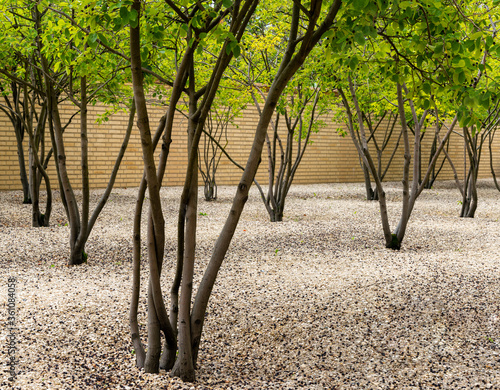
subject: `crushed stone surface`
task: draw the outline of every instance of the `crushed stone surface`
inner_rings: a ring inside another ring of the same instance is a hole
[[[56,191],[50,228],[30,228],[31,205],[23,205],[21,192],[0,192],[0,354],[0,388],[29,389],[476,389],[500,389],[500,194],[488,179],[479,182],[479,204],[475,219],[459,218],[461,195],[451,182],[439,183],[424,192],[417,202],[400,252],[385,249],[378,204],[364,200],[364,184],[326,184],[293,186],[287,199],[284,222],[270,223],[256,187],[252,190],[212,294],[205,323],[195,383],[183,383],[165,373],[147,374],[136,368],[128,324],[132,276],[132,225],[137,189],[114,189],[87,243],[88,264],[67,268],[69,228]],[[234,187],[219,187],[217,202],[205,202],[200,188],[195,279],[195,290],[229,210],[235,191]],[[163,188],[162,193],[166,227],[165,263],[162,279],[166,302],[174,270],[178,205],[181,188]],[[16,277],[16,380],[9,383],[6,342],[8,334],[8,277]],[[396,227],[401,209],[402,189],[399,183],[385,183],[392,230]],[[146,309],[147,263],[143,261],[139,324],[146,343]],[[94,206],[103,191],[93,191],[91,198]]]

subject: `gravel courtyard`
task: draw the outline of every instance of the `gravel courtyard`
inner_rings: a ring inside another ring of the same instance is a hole
[[[0,388],[8,388],[7,319],[8,277],[16,277],[17,365],[16,389],[457,389],[500,389],[500,194],[490,181],[480,181],[479,204],[475,219],[459,219],[461,195],[451,182],[438,183],[418,199],[400,252],[385,249],[377,202],[364,201],[364,184],[327,184],[291,187],[283,223],[270,223],[258,192],[253,188],[214,289],[208,309],[195,384],[184,384],[163,372],[158,375],[145,374],[136,368],[128,328],[128,310],[131,290],[132,224],[137,189],[115,189],[95,226],[87,246],[88,264],[71,268],[66,267],[69,231],[57,193],[50,228],[30,228],[30,205],[22,205],[22,192],[0,192],[0,335],[2,339]],[[229,210],[234,191],[233,187],[221,187],[217,202],[204,202],[200,187],[196,281],[200,278]],[[166,257],[162,279],[167,294],[174,269],[179,188],[162,189],[166,222]],[[388,183],[386,188],[392,230],[399,219],[402,192],[400,183]],[[147,265],[144,261],[140,321],[145,342]],[[96,202],[103,191],[94,191],[91,198]]]

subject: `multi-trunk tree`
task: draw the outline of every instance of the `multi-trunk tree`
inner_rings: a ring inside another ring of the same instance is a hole
[[[311,143],[310,136],[318,131],[325,124],[321,117],[327,113],[323,100],[321,62],[323,51],[315,49],[289,83],[276,107],[266,138],[266,162],[268,172],[267,189],[263,188],[258,182],[254,180],[270,218],[271,222],[282,221],[285,207],[286,198],[307,147]],[[276,10],[268,6],[265,13],[268,19],[262,18],[251,27],[243,42],[244,49],[241,58],[231,66],[231,78],[242,86],[242,93],[247,94],[259,114],[263,114],[261,106],[265,100],[266,94],[272,81],[273,72],[282,60],[287,43],[287,36],[283,34],[286,21],[272,16]]]
[[[332,26],[342,2],[336,1],[329,5],[316,1],[306,5],[299,2],[283,5],[283,11],[289,19],[287,50],[270,86],[255,133],[255,139],[234,199],[230,213],[215,245],[212,255],[191,306],[193,290],[194,254],[196,239],[196,195],[197,153],[199,140],[221,79],[233,55],[241,54],[239,43],[252,16],[259,4],[258,0],[248,0],[225,4],[215,2],[179,4],[169,1],[167,10],[181,20],[186,32],[186,42],[181,46],[184,53],[173,84],[169,107],[166,117],[166,127],[161,126],[155,136],[151,135],[142,81],[141,62],[141,23],[136,27],[131,28],[130,39],[134,93],[143,148],[145,179],[141,185],[140,194],[147,188],[149,193],[148,256],[150,271],[148,294],[148,351],[144,353],[137,324],[138,277],[139,259],[137,244],[134,253],[134,292],[131,310],[131,329],[139,366],[143,365],[147,372],[157,372],[160,366],[171,370],[171,374],[186,380],[194,380],[194,373],[208,301],[218,272],[227,251],[248,195],[248,191],[257,171],[268,126],[282,92],[322,36]],[[171,292],[171,313],[167,314],[159,281],[164,253],[164,221],[159,193],[166,163],[175,107],[184,89],[189,97],[189,155],[186,179],[181,198],[178,222],[178,240],[177,269]],[[215,65],[209,79],[197,86],[194,68],[198,46],[207,36],[218,37],[220,44]],[[153,156],[155,143],[159,140],[165,128],[162,151],[157,169]],[[148,5],[135,0],[132,9],[140,15],[147,14]],[[160,332],[165,336],[164,358],[160,360],[161,351]],[[141,238],[135,223],[134,237],[137,242]],[[142,208],[144,197],[138,196],[138,208]],[[138,213],[135,220],[141,219]]]
[[[26,133],[24,123],[26,119],[27,115],[24,108],[24,102],[22,96],[22,86],[8,79],[0,79],[0,92],[2,95],[4,103],[0,103],[0,110],[6,114],[10,121],[16,137],[17,151],[20,174],[20,178],[23,191],[23,203],[28,204],[32,203],[30,192],[29,183],[28,171],[26,168],[26,164],[24,148],[25,135]]]
[[[321,90],[319,85],[304,85],[300,83],[293,86],[289,94],[285,93],[276,109],[275,116],[271,123],[271,134],[266,134],[268,173],[268,187],[266,191],[256,182],[264,204],[272,222],[278,222],[283,220],[286,199],[299,165],[310,142],[311,132],[317,132],[323,123],[319,117],[326,112],[319,106]],[[282,140],[280,133],[284,133],[286,137]],[[260,113],[260,107],[256,99],[256,104]]]
[[[485,69],[485,64],[480,59],[484,52],[496,51],[498,47],[487,35],[489,23],[487,10],[494,6],[484,7],[485,13],[478,14],[458,4],[438,5],[430,2],[428,8],[422,8],[417,3],[385,3],[385,12],[362,29],[347,31],[341,29],[331,33],[328,43],[341,53],[333,56],[333,63],[341,69],[342,81],[336,82],[346,114],[349,131],[360,157],[374,179],[379,197],[380,211],[386,246],[395,249],[400,248],[415,201],[424,188],[450,135],[458,121],[462,127],[476,120],[471,105],[480,100],[475,89],[475,83]],[[392,86],[385,94],[387,100],[397,107],[402,134],[404,151],[403,172],[403,196],[401,217],[395,231],[390,229],[384,190],[367,143],[366,123],[361,106],[358,92],[363,84],[378,89],[382,84],[380,80],[381,74],[384,81],[392,81]],[[435,136],[439,143],[423,175],[421,156],[421,133],[427,126],[426,119],[430,115],[429,123],[435,123]],[[458,105],[459,109],[453,120],[445,113],[457,110],[439,108],[448,102]],[[411,117],[414,135],[413,149],[410,144],[408,124]],[[443,122],[452,122],[444,135],[440,134]],[[410,166],[413,158],[412,184],[410,188]],[[397,26],[389,15],[397,16],[399,21]],[[450,28],[453,25],[462,25],[463,29]],[[342,55],[341,48],[349,49]],[[484,101],[488,101],[489,96],[483,96]],[[359,131],[360,137],[356,136],[355,131]]]
[[[111,43],[104,34],[112,36],[109,24],[102,27],[86,3],[72,4],[65,3],[55,4],[17,1],[8,5],[6,10],[10,15],[9,42],[18,49],[16,56],[26,66],[2,73],[22,87],[24,110],[30,110],[24,123],[30,138],[32,177],[33,223],[46,227],[49,222],[51,194],[48,176],[45,171],[48,157],[54,156],[61,198],[68,218],[70,233],[70,249],[69,264],[80,264],[86,261],[85,245],[94,224],[110,193],[132,129],[134,108],[131,112],[128,129],[104,194],[91,215],[90,210],[90,195],[88,136],[88,105],[98,101],[114,104],[126,102],[116,100],[124,81],[119,78],[129,66],[126,56],[117,56],[117,51],[109,47]],[[64,131],[73,117],[66,124],[60,113],[60,106],[64,101],[74,106],[80,121],[80,155],[82,196],[81,209],[69,174]],[[38,209],[38,195],[40,187],[40,175],[44,178],[47,191],[47,211],[42,215]],[[51,149],[46,153],[44,128],[49,127]],[[41,110],[34,121],[36,110]],[[121,9],[115,6],[115,13]]]

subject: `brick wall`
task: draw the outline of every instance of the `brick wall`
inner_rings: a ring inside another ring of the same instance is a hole
[[[343,126],[332,122],[331,118],[325,118],[326,127],[311,136],[312,143],[308,148],[296,175],[294,183],[303,184],[338,182],[363,182],[363,175],[356,150],[349,136],[342,137],[337,134],[336,129]],[[104,113],[104,107],[95,106],[89,108],[89,130],[90,181],[92,188],[104,188],[121,145],[128,120],[128,114],[124,112],[111,115],[109,121],[101,124],[95,123],[98,116]],[[21,189],[15,136],[9,119],[0,111],[0,190],[17,190]],[[255,109],[248,107],[228,130],[229,143],[226,149],[232,158],[244,166],[253,140],[258,115]],[[170,155],[168,163],[165,184],[172,186],[183,185],[187,159],[186,120],[179,114],[174,129]],[[138,186],[142,173],[142,152],[137,128],[134,128],[115,186],[120,187],[133,187]],[[79,169],[79,118],[75,117],[64,136],[67,148],[68,166],[74,188],[81,188]],[[223,155],[216,176],[218,185],[231,185],[237,183],[242,173]],[[459,177],[463,178],[463,142],[460,136],[453,134],[450,143],[450,155],[458,171]],[[398,150],[385,180],[392,181],[401,179],[403,162],[403,143],[401,138]],[[150,121],[153,132],[166,109],[161,107],[150,107]],[[487,145],[485,145],[480,171],[480,178],[491,177]],[[261,184],[266,185],[267,177],[267,152],[264,148],[263,158],[257,177]],[[422,159],[424,168],[427,162],[433,135],[430,131],[424,138],[425,150]],[[388,160],[399,134],[397,127],[383,158],[384,163]],[[500,175],[500,138],[495,142],[494,155],[495,166]],[[438,179],[443,180],[453,178],[450,166],[447,161]],[[63,121],[67,121],[75,111],[73,107],[64,105],[61,110]],[[52,158],[49,168],[53,188],[57,188],[54,163]],[[28,150],[26,141],[25,152],[27,161]],[[381,142],[382,130],[377,139]],[[372,144],[374,160],[376,155]],[[413,145],[412,137],[409,144]]]

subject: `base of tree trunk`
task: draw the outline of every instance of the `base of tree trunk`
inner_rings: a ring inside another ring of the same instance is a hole
[[[69,265],[80,265],[88,262],[87,261],[88,256],[86,252],[82,251],[82,252],[76,254],[72,254],[70,258]]]
[[[396,234],[392,234],[392,239],[390,243],[386,243],[386,248],[396,250],[400,250],[401,246],[401,244],[399,240],[398,239]]]
[[[270,216],[270,221],[273,222],[282,222],[283,220],[283,214],[281,213],[275,213],[271,215]]]
[[[169,370],[173,368],[176,358],[177,349],[168,349],[165,346],[160,359],[160,368],[168,371]]]
[[[369,193],[368,195],[367,193],[367,200],[370,201],[374,200],[378,200],[378,194],[374,190],[370,188]]]
[[[170,373],[171,378],[172,377],[177,377],[181,379],[182,381],[187,382],[194,382],[195,380],[195,372],[193,364],[189,364],[189,362],[184,362],[180,361],[183,359],[178,359]]]

